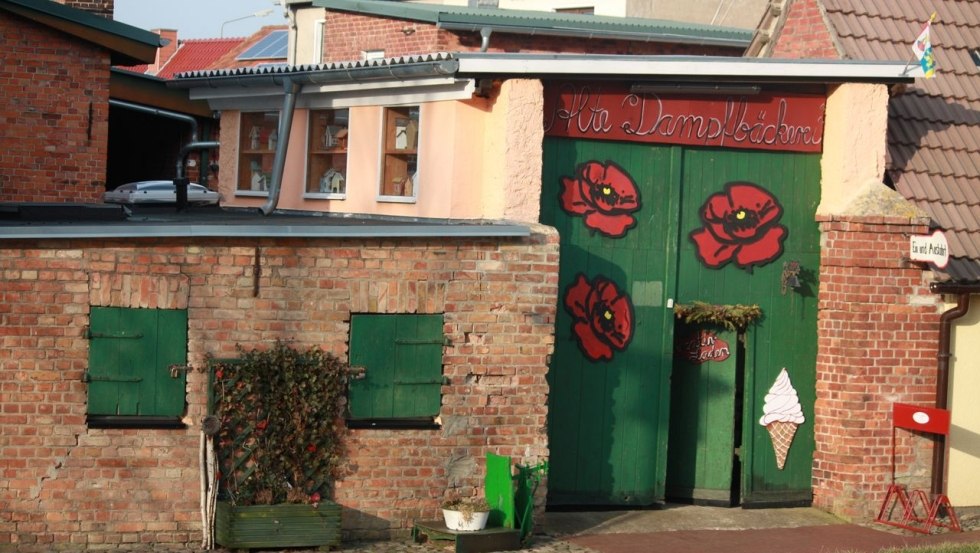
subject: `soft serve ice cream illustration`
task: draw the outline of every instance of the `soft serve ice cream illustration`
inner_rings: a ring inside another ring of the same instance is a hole
[[[786,369],[783,367],[766,396],[763,410],[764,414],[760,419],[759,423],[768,429],[776,457],[778,469],[783,470],[787,455],[799,425],[805,421],[797,392],[793,387]]]

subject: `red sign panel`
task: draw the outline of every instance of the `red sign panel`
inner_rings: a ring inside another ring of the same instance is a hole
[[[822,95],[776,95],[771,93],[718,95],[699,95],[632,93],[626,85],[581,83],[576,82],[547,86],[544,102],[546,135],[551,136],[753,149],[817,152],[822,150],[826,98]]]
[[[682,341],[676,351],[676,355],[693,364],[702,364],[709,361],[716,362],[721,362],[726,360],[730,357],[731,351],[729,344],[717,336],[716,332],[704,329],[698,329],[693,332]]]
[[[947,435],[949,431],[950,419],[950,411],[931,407],[921,407],[908,404],[896,403],[892,406],[895,427],[937,434]]]

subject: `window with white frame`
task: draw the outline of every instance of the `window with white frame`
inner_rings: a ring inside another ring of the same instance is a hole
[[[312,63],[319,64],[323,62],[323,47],[325,35],[325,30],[326,20],[322,19],[314,21],[313,34]]]
[[[311,110],[309,117],[308,158],[306,192],[314,194],[346,195],[349,118],[349,109],[325,109],[323,110]]]
[[[278,135],[279,113],[275,111],[267,112],[241,112],[240,129],[239,160],[237,190],[241,192],[252,192],[267,193],[271,178],[274,155],[279,139]]]
[[[385,107],[383,111],[383,129],[380,196],[386,199],[414,199],[417,195],[417,189],[419,184],[418,173],[419,117],[420,106]]]

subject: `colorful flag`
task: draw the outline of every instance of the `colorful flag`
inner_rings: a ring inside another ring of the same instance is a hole
[[[922,68],[926,78],[932,78],[935,74],[935,61],[930,37],[931,25],[936,17],[936,13],[934,11],[913,45],[912,49]]]

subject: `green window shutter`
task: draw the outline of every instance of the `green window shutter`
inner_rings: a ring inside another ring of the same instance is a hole
[[[176,377],[171,375],[170,365],[186,365],[187,315],[185,310],[139,309],[93,307],[90,316],[90,343],[89,368],[86,377],[89,387],[88,415],[103,415],[179,416],[183,413],[185,398],[185,371],[177,371]]]
[[[350,412],[352,418],[377,419],[434,417],[438,415],[441,403],[443,336],[443,316],[439,315],[386,314],[382,315],[353,315],[351,320],[350,365],[366,368],[364,378],[350,382]]]

